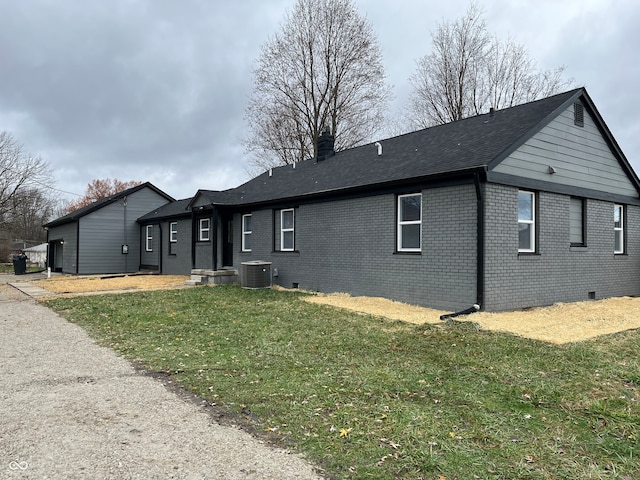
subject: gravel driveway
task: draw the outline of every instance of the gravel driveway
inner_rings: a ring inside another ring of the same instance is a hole
[[[299,456],[268,446],[236,427],[221,425],[202,407],[167,388],[162,382],[136,370],[133,366],[110,350],[97,345],[82,329],[29,298],[0,285],[0,479],[75,479],[84,478],[107,479],[320,479],[312,466]],[[15,280],[11,275],[0,275],[0,284]]]

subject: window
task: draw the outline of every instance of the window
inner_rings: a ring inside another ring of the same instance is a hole
[[[149,252],[153,251],[153,225],[147,225],[146,228],[146,232],[145,249],[148,253]]]
[[[169,236],[168,255],[177,255],[177,222],[169,222]]]
[[[398,196],[398,211],[397,216],[398,220],[397,241],[397,250],[400,252],[421,252],[421,240],[422,236],[421,229],[422,222],[421,213],[422,194],[410,194],[408,195],[402,195]]]
[[[536,228],[535,217],[536,219],[535,204],[535,195],[533,192],[519,191],[518,196],[518,215],[519,237],[518,251],[525,253],[532,253],[536,251],[536,241],[535,243]]]
[[[251,240],[252,228],[251,224],[252,220],[252,214],[246,214],[242,216],[242,251],[251,251],[252,247]]]
[[[583,246],[586,244],[585,240],[584,217],[584,199],[575,197],[570,197],[570,204],[569,226],[570,232],[570,244],[573,246]]]
[[[614,206],[614,233],[615,237],[614,252],[616,254],[620,254],[624,253],[624,206],[616,204]]]
[[[280,239],[281,241],[281,251],[294,251],[294,209],[287,209],[285,210],[281,210],[281,225],[280,223],[281,231]]]
[[[199,222],[199,241],[209,241],[210,239],[210,234],[209,236],[210,228],[210,219],[206,218],[208,219],[200,219]]]

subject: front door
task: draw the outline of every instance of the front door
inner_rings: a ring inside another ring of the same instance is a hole
[[[55,241],[54,244],[53,263],[54,263],[53,267],[53,271],[58,272],[63,272],[63,245],[62,241]]]
[[[223,267],[229,267],[233,266],[233,221],[232,216],[225,215],[222,219],[223,226],[222,227],[222,235],[223,239],[222,252],[222,259]]]

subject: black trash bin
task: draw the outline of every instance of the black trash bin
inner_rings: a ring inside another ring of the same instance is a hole
[[[14,274],[18,275],[22,275],[26,273],[26,264],[27,256],[23,254],[14,254],[12,259],[13,259]]]

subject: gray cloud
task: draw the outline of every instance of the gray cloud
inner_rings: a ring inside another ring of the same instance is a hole
[[[40,154],[51,164],[58,188],[81,193],[91,179],[108,177],[148,180],[175,197],[191,196],[198,188],[221,189],[233,187],[247,180],[247,162],[240,142],[245,130],[244,109],[252,88],[251,68],[265,40],[278,29],[286,9],[293,5],[293,0],[217,2],[198,0],[130,0],[94,1],[0,0],[0,130],[9,130],[31,152]],[[579,85],[585,84],[634,167],[640,167],[638,101],[633,92],[640,73],[634,50],[640,41],[636,27],[640,21],[640,9],[633,2],[577,1],[563,2],[561,12],[556,1],[511,2],[499,0],[484,2],[489,28],[524,43],[544,69],[564,64]],[[467,7],[467,1],[455,0],[440,5],[416,0],[361,0],[356,3],[372,24],[381,45],[389,81],[395,90],[394,115],[398,113],[408,94],[408,78],[413,72],[416,59],[429,52],[431,30],[443,19],[458,18]]]

